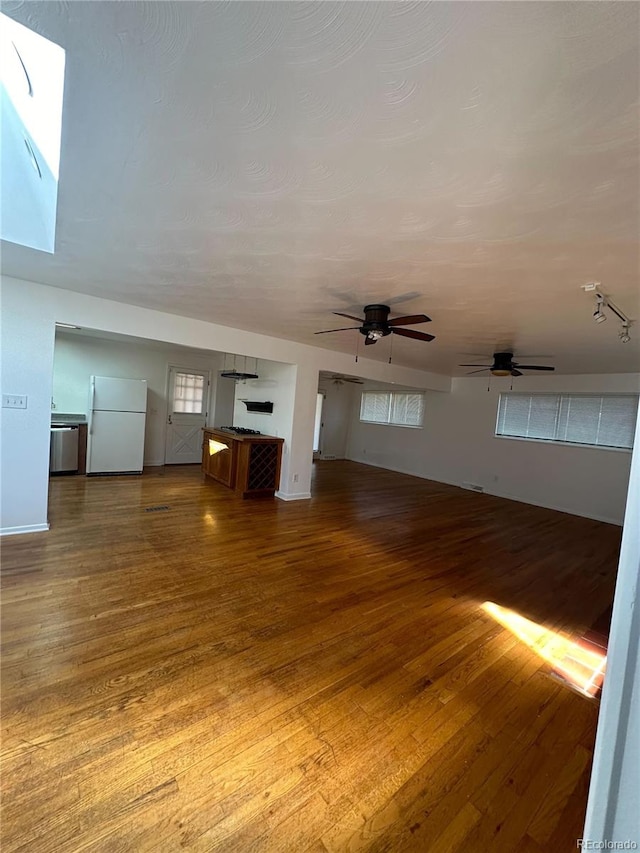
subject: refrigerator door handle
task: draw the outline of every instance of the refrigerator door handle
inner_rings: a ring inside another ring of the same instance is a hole
[[[95,377],[92,376],[90,382],[90,390],[89,413],[89,418],[88,433],[90,436],[93,432],[93,413],[94,409],[95,389]]]

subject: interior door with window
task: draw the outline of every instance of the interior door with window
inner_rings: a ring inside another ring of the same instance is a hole
[[[184,368],[170,367],[168,381],[167,426],[165,452],[165,464],[191,464],[200,462],[202,453],[202,428],[206,425],[209,395],[209,372]]]

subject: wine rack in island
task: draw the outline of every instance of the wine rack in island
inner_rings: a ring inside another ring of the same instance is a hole
[[[262,435],[239,435],[212,428],[203,428],[202,466],[203,474],[232,489],[244,498],[251,497],[272,497],[279,486],[282,452],[284,439]]]

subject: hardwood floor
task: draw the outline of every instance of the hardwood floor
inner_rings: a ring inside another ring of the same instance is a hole
[[[480,606],[489,599],[553,630],[581,633],[604,612],[612,600],[620,533],[616,527],[346,462],[317,463],[311,502],[242,501],[221,485],[202,481],[198,468],[162,468],[138,478],[57,478],[51,482],[50,532],[5,539],[2,550],[3,852],[66,853],[70,851],[281,851],[327,853],[350,851],[571,851],[582,829],[598,705],[549,678],[550,666]]]

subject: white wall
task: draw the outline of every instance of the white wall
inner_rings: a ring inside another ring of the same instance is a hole
[[[222,354],[212,353],[208,356],[161,344],[156,345],[127,343],[58,332],[56,336],[53,372],[53,398],[57,412],[80,413],[88,414],[89,377],[93,375],[145,379],[148,385],[147,414],[145,432],[144,465],[164,465],[167,409],[167,377],[169,365],[210,371],[212,380],[212,398],[209,402],[208,411],[213,413],[216,373],[221,365]],[[214,422],[210,416],[207,423]]]
[[[263,360],[258,361],[256,368],[259,379],[236,383],[233,425],[257,430],[266,435],[284,438],[281,476],[278,496],[291,499],[293,495],[300,497],[298,486],[300,479],[300,473],[294,470],[289,477],[290,460],[289,456],[296,399],[296,366]],[[273,403],[273,413],[255,413],[249,412],[243,400]],[[303,497],[309,497],[308,488]]]
[[[263,434],[279,437],[290,435],[293,412],[295,383],[295,366],[273,362],[264,359],[258,361],[255,372],[259,375],[258,379],[235,383],[233,425],[257,430]],[[249,412],[243,400],[273,403],[273,413],[255,413]]]
[[[26,395],[27,409],[0,409],[0,531],[5,534],[44,530],[48,529],[47,512],[49,465],[50,406],[55,330],[52,304],[44,293],[36,307],[32,311],[29,286],[3,289],[0,322],[2,353],[0,390],[2,394]]]
[[[217,427],[233,425],[234,408],[235,398],[235,384],[234,380],[222,377],[219,371],[215,379],[215,397],[213,407],[213,418],[210,422]]]
[[[424,388],[449,389],[451,383],[447,377],[362,358],[356,363],[346,354],[86,295],[3,276],[0,282],[2,293],[2,367],[4,392],[29,396],[28,410],[2,410],[2,467],[0,533],[47,529],[48,460],[55,322],[65,322],[84,328],[131,336],[201,350],[243,354],[250,358],[266,359],[296,366],[293,421],[281,488],[282,497],[308,496],[312,464],[311,454],[318,373],[320,369],[392,382],[403,382]],[[291,477],[298,476],[295,490]]]
[[[324,400],[322,412],[322,428],[320,438],[320,458],[329,458],[344,459],[346,455],[351,415],[353,405],[354,395],[361,386],[355,386],[350,383],[336,384],[330,379],[321,378],[318,390],[324,394]]]
[[[453,380],[451,394],[427,393],[424,429],[413,429],[360,423],[357,404],[352,411],[348,457],[354,460],[460,486],[469,483],[480,485],[488,493],[618,524],[623,520],[631,456],[629,452],[498,438],[494,434],[499,393],[510,389],[510,380],[491,379],[491,390],[487,392],[487,380],[463,378]],[[611,376],[576,376],[522,377],[516,386],[519,391],[638,392],[640,383],[637,373]],[[369,382],[366,387],[380,387]]]

